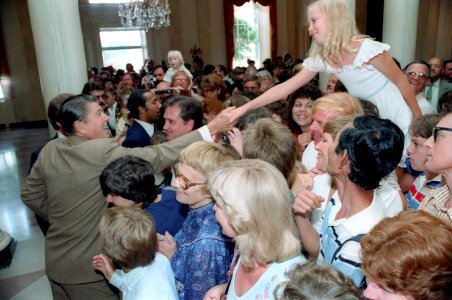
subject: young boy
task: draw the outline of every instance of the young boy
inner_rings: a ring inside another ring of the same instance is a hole
[[[123,294],[122,300],[147,299],[177,299],[174,276],[169,262],[166,257],[157,252],[157,239],[155,223],[151,215],[139,208],[133,207],[114,207],[107,210],[101,220],[99,226],[104,254],[100,254],[93,257],[93,267],[102,273],[110,283],[118,288]],[[120,266],[121,270],[115,269],[115,264]]]
[[[182,55],[180,51],[176,50],[170,50],[167,55],[169,67],[165,75],[163,80],[167,82],[172,82],[173,76],[175,75],[176,71],[184,71],[191,78],[189,79],[193,79],[193,75],[191,73],[184,65],[184,60]]]
[[[433,190],[441,187],[441,176],[432,172],[425,167],[425,163],[427,160],[427,155],[428,149],[424,146],[424,142],[432,135],[432,131],[440,119],[438,115],[434,114],[428,114],[412,121],[410,128],[411,142],[407,149],[407,152],[409,156],[412,169],[424,173],[417,177],[406,194],[407,202],[407,210],[417,210],[422,201],[429,192]]]

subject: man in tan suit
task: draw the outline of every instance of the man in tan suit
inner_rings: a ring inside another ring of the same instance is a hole
[[[54,299],[118,299],[117,295],[112,291],[101,274],[96,273],[91,264],[92,257],[101,252],[98,224],[107,207],[99,182],[99,176],[104,168],[111,162],[122,156],[131,155],[140,157],[150,162],[156,173],[176,163],[182,149],[194,142],[231,128],[229,109],[222,112],[208,125],[172,141],[152,147],[140,148],[124,148],[113,139],[109,139],[108,119],[97,102],[88,95],[76,95],[66,100],[61,107],[59,118],[62,127],[69,136],[65,139],[57,139],[49,142],[42,150],[22,188],[21,196],[24,203],[43,218],[49,221],[50,225],[46,238],[45,251],[47,275],[50,281]]]

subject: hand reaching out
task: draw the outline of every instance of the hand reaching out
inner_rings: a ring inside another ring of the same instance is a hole
[[[93,268],[101,272],[109,282],[113,274],[116,269],[111,259],[105,255],[103,254],[99,254],[95,256],[94,255],[92,262]]]

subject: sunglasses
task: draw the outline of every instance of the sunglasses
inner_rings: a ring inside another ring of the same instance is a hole
[[[452,131],[452,128],[444,127],[434,127],[432,133],[434,140],[436,143],[438,132],[441,131]]]

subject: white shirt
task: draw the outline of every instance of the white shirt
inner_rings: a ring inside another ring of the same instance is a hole
[[[174,275],[169,262],[167,258],[161,254],[157,252],[154,261],[150,264],[144,267],[138,267],[126,273],[121,270],[116,270],[113,274],[110,280],[110,283],[120,289],[123,295],[122,300],[128,300],[155,299],[158,300],[162,299],[169,300],[174,300],[178,299],[176,291]]]

